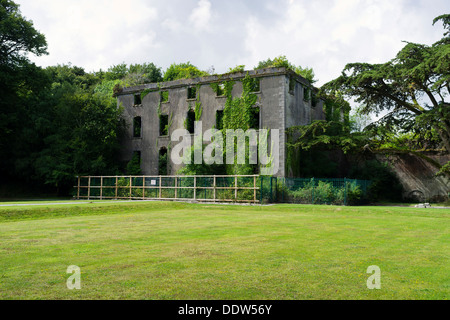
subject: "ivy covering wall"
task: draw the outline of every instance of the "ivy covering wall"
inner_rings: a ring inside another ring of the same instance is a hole
[[[258,98],[255,92],[259,91],[259,80],[251,77],[248,73],[241,81],[243,90],[241,96],[233,98],[232,93],[236,81],[231,80],[220,83],[214,83],[210,85],[217,96],[225,96],[226,100],[223,113],[217,113],[221,119],[215,123],[220,123],[220,128],[215,128],[222,131],[224,144],[223,149],[224,153],[223,156],[224,164],[215,164],[211,165],[201,164],[194,164],[192,161],[180,170],[179,173],[184,174],[253,174],[257,172],[258,168],[256,164],[249,164],[249,142],[245,141],[246,149],[245,164],[237,164],[236,155],[234,164],[225,164],[226,154],[226,138],[225,134],[227,129],[234,129],[232,130],[242,129],[244,132],[251,128],[258,129],[260,119],[256,120],[259,111],[259,107],[255,107]],[[195,112],[195,121],[201,120],[202,110],[201,103],[197,97],[194,110]],[[191,160],[193,160],[193,150],[191,147]],[[237,141],[234,141],[234,150],[236,150]]]

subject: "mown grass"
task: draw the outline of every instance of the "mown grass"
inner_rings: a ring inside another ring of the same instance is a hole
[[[450,210],[391,207],[347,207],[300,205],[250,206],[151,202],[94,202],[67,205],[0,207],[0,299],[292,299],[448,299],[450,291],[449,242],[449,224]],[[81,290],[67,290],[66,281],[70,275],[65,272],[70,264],[81,268]],[[372,264],[381,268],[381,289],[369,290],[365,284],[369,276],[366,271]]]

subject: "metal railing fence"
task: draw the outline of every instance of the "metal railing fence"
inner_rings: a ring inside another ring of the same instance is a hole
[[[83,176],[77,177],[76,195],[76,199],[95,199],[104,200],[108,199],[147,200],[187,200],[221,202],[250,202],[255,203],[260,201],[259,186],[260,179],[258,175],[241,175],[230,176],[216,175],[214,176]]]

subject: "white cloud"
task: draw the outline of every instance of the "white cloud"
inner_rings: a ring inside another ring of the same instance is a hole
[[[448,0],[276,0],[243,1],[237,0],[220,1],[198,0],[130,0],[126,1],[116,0],[16,0],[21,6],[22,13],[47,37],[50,55],[32,59],[38,64],[44,66],[71,62],[90,71],[104,69],[121,62],[130,63],[153,62],[164,70],[172,63],[190,61],[202,69],[208,69],[212,64],[218,73],[226,72],[229,67],[243,64],[252,69],[259,61],[285,54],[293,64],[314,68],[320,85],[337,77],[347,63],[357,61],[375,63],[384,62],[394,57],[403,45],[402,40],[430,44],[439,39],[443,34],[442,25],[431,26],[433,18],[448,11]]]
[[[149,44],[155,40],[154,35],[141,28],[157,18],[157,9],[142,5],[141,0],[133,0],[125,2],[117,0],[110,1],[106,0],[80,0],[75,2],[70,0],[60,0],[56,1],[46,0],[28,2],[27,0],[19,2],[23,14],[29,19],[33,20],[36,28],[46,35],[50,55],[38,59],[45,65],[58,63],[62,64],[70,62],[76,65],[80,65],[91,71],[106,67],[108,60],[122,60],[131,52]],[[34,19],[33,14],[27,14],[33,11],[38,19]],[[53,61],[57,56],[58,62]]]
[[[167,18],[163,20],[162,25],[163,27],[169,31],[174,32],[182,32],[183,26],[178,20],[171,18]]]
[[[211,3],[207,0],[199,0],[197,7],[193,10],[189,18],[189,21],[193,24],[195,29],[197,30],[204,31],[208,31],[211,18]]]
[[[445,6],[443,1],[429,1],[438,6],[433,7],[428,3],[416,4],[417,8],[411,6],[411,2],[406,0],[355,0],[299,1],[289,0],[283,5],[267,7],[279,18],[274,21],[267,21],[254,14],[246,21],[246,48],[248,52],[248,59],[255,62],[282,54],[286,56],[294,64],[314,69],[320,85],[337,77],[347,63],[357,62],[381,63],[392,59],[403,46],[402,40],[409,39],[417,42],[430,44],[439,39],[442,34],[442,29],[431,26],[432,19],[436,16],[443,13]]]

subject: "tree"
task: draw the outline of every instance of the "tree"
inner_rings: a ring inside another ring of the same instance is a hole
[[[288,60],[285,55],[281,55],[272,59],[268,58],[267,60],[261,61],[258,64],[254,69],[259,69],[271,67],[284,67],[288,69],[293,71],[307,80],[311,84],[312,84],[318,81],[314,79],[315,75],[313,69],[308,67],[304,68],[300,66],[296,66],[290,62]]]
[[[112,66],[104,73],[103,78],[107,81],[122,80],[126,86],[133,86],[148,83],[154,83],[162,81],[162,75],[161,68],[159,68],[153,63],[134,64],[128,65],[123,63],[121,64]]]
[[[295,71],[296,67],[288,61],[288,60],[285,55],[281,55],[273,59],[269,58],[266,60],[260,61],[256,67],[255,68],[255,69],[259,69],[271,67],[284,67],[293,71]]]
[[[163,81],[167,82],[168,81],[172,81],[180,79],[186,79],[204,76],[209,75],[204,71],[200,70],[189,62],[185,63],[180,63],[178,64],[174,63],[166,70],[164,74]]]
[[[0,128],[0,173],[4,178],[11,174],[17,158],[29,144],[28,140],[21,139],[25,136],[34,138],[34,134],[29,134],[29,128],[34,125],[31,121],[30,114],[26,109],[31,105],[36,106],[37,102],[35,98],[48,83],[46,76],[42,71],[28,60],[27,54],[31,53],[39,56],[47,53],[47,44],[44,36],[34,29],[32,22],[27,20],[21,15],[18,5],[12,1],[6,0],[0,0]]]
[[[104,75],[104,79],[108,81],[116,80],[120,80],[124,78],[128,73],[129,71],[128,67],[126,63],[120,63],[122,64],[115,65],[111,67],[106,71]]]
[[[149,83],[155,83],[163,81],[161,69],[152,63],[134,64],[128,65],[124,63],[112,66],[105,72],[101,71],[95,74],[102,80],[97,85],[95,89],[96,92],[100,92],[104,94],[114,95],[122,90],[123,87],[134,86]]]
[[[434,19],[433,24],[441,20],[446,30],[443,38],[430,46],[408,42],[393,59],[383,64],[353,63],[347,64],[343,71],[341,76],[323,86],[324,92],[334,92],[339,89],[346,97],[352,97],[361,104],[360,113],[367,115],[373,113],[377,115],[384,114],[382,118],[366,127],[365,131],[371,134],[371,150],[388,153],[397,152],[408,152],[417,153],[417,151],[430,149],[450,151],[450,103],[448,99],[450,92],[450,14],[445,14]],[[448,165],[442,167],[441,173],[449,174]],[[440,165],[428,158],[429,162],[440,169]]]
[[[117,156],[119,148],[118,138],[120,134],[121,126],[120,117],[121,111],[111,94],[100,92],[94,92],[93,88],[97,85],[92,74],[87,73],[81,68],[64,65],[45,68],[51,83],[38,99],[40,108],[35,120],[35,125],[30,128],[39,138],[34,149],[28,148],[20,162],[26,164],[25,168],[32,169],[33,177],[42,183],[58,188],[62,192],[66,192],[72,186],[75,175],[101,175],[118,173],[118,163]]]
[[[25,57],[28,52],[37,55],[47,54],[47,44],[44,36],[35,29],[32,22],[25,19],[21,14],[18,5],[12,1],[8,0],[0,0],[0,65],[16,65],[29,60]]]
[[[42,190],[44,186],[50,186],[49,191],[59,190],[62,194],[67,195],[76,175],[97,175],[118,174],[121,164],[117,156],[119,152],[119,138],[122,128],[121,111],[112,95],[115,84],[130,85],[162,81],[161,69],[150,63],[113,66],[105,72],[88,73],[82,68],[70,65],[57,65],[43,69],[28,61],[27,54],[46,55],[47,45],[44,36],[35,30],[32,23],[21,16],[18,5],[9,0],[0,0],[0,164],[1,182],[14,182],[19,185],[32,185]]]
[[[450,105],[447,99],[450,92],[450,39],[448,31],[444,38],[430,46],[412,43],[407,43],[394,59],[384,64],[350,63],[344,69],[340,77],[324,85],[324,90],[330,92],[340,90],[348,97],[354,97],[357,102],[361,103],[361,112],[365,114],[376,113],[374,114],[387,113],[377,122],[367,129],[378,129],[383,126],[389,131],[412,132],[423,142],[432,142],[435,135],[439,136],[441,146],[450,152]],[[450,30],[450,15],[445,15],[435,18],[434,23],[442,19],[445,29]]]

